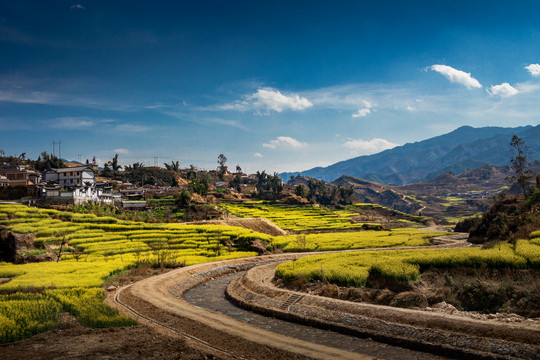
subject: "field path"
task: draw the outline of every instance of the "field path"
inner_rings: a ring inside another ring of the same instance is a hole
[[[182,268],[160,275],[142,280],[119,290],[115,297],[116,303],[126,312],[130,312],[139,317],[140,321],[149,325],[164,328],[183,336],[193,345],[209,351],[222,358],[271,359],[311,358],[324,359],[372,359],[373,356],[338,349],[301,340],[256,327],[227,316],[189,303],[183,297],[185,292],[214,278],[266,264],[286,261],[317,253],[271,255],[202,264]],[[439,245],[418,248],[433,248],[470,246],[464,240],[463,233],[440,238],[436,240]],[[397,250],[411,249],[411,247],[396,249],[385,248],[377,249],[347,250],[350,251]],[[223,298],[223,293],[213,295]]]

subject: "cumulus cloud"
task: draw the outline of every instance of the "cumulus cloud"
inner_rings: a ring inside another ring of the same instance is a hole
[[[376,138],[367,141],[365,140],[359,139],[348,141],[342,145],[352,150],[353,152],[364,155],[374,154],[384,150],[393,148],[399,145],[380,138]]]
[[[530,72],[532,76],[537,77],[539,77],[540,75],[540,64],[531,64],[527,66],[524,68]]]
[[[83,5],[79,4],[74,4],[76,5],[71,5],[70,8],[72,10],[86,10],[86,9]]]
[[[257,152],[252,155],[255,155],[253,156],[257,158],[261,158],[264,156],[260,153]]]
[[[297,94],[284,94],[276,90],[268,88],[262,88],[257,90],[254,94],[245,97],[245,100],[222,106],[219,109],[226,110],[236,110],[241,111],[254,110],[260,114],[267,114],[271,111],[280,112],[287,110],[300,111],[312,107],[313,105],[308,99]]]
[[[130,151],[127,149],[122,148],[119,148],[112,151],[115,153],[122,154],[126,155],[124,154],[130,154]]]
[[[519,93],[519,91],[513,87],[508,83],[507,84],[506,82],[499,85],[490,86],[492,87],[486,91],[492,96],[509,97],[510,97],[515,95]]]
[[[357,112],[352,115],[353,118],[357,118],[364,117],[370,114],[371,112],[372,104],[364,100],[364,107],[359,109]]]
[[[284,136],[281,136],[276,139],[272,140],[268,143],[263,143],[263,147],[268,148],[275,149],[279,147],[288,148],[299,148],[303,147],[307,145],[306,143],[299,142],[299,141],[293,138]]]
[[[430,66],[431,70],[438,72],[448,79],[451,83],[457,83],[465,86],[469,89],[474,88],[483,88],[479,81],[472,77],[471,74],[460,70],[458,70],[446,65],[436,65],[438,64]]]

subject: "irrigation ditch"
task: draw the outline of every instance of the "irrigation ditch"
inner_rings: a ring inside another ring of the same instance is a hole
[[[540,329],[526,325],[504,324],[454,316],[428,313],[421,311],[355,303],[309,295],[276,288],[272,283],[273,271],[278,263],[314,253],[259,256],[255,258],[231,260],[190,266],[139,281],[116,293],[115,300],[126,312],[134,313],[144,322],[176,333],[222,358],[249,359],[289,359],[293,358],[346,359],[373,359],[373,354],[354,352],[302,340],[249,325],[244,322],[188,302],[183,295],[190,290],[224,276],[240,272],[246,272],[232,278],[226,292],[229,299],[241,307],[269,316],[350,335],[376,343],[387,344],[449,357],[491,359],[540,358]],[[439,239],[439,244],[431,248],[470,246],[458,235],[450,238]],[[223,296],[222,291],[212,296]]]

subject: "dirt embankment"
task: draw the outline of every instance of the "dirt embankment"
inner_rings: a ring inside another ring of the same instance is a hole
[[[20,264],[30,262],[49,261],[53,259],[51,254],[44,249],[35,249],[35,234],[19,234],[8,230],[4,227],[0,226],[0,261],[11,262],[9,263]]]
[[[349,302],[293,292],[275,287],[271,282],[277,264],[270,264],[253,268],[243,276],[234,280],[227,288],[227,295],[233,302],[242,307],[269,315],[315,326],[319,326],[362,336],[368,336],[380,341],[437,353],[445,353],[452,356],[479,358],[538,358],[540,354],[540,328],[532,323],[510,324],[498,322],[493,319],[485,320],[444,313],[404,309],[386,306]]]
[[[275,284],[279,287],[311,294],[349,301],[441,312],[481,319],[498,319],[505,322],[537,324],[540,328],[540,315],[540,309],[537,304],[540,303],[540,271],[536,269],[523,270],[513,269],[493,269],[462,268],[458,269],[434,269],[423,272],[420,281],[412,283],[393,281],[379,277],[370,276],[365,287],[343,287],[319,281],[315,282],[298,281],[287,283],[277,280]]]

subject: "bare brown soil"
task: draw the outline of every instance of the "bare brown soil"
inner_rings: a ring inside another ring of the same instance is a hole
[[[194,222],[194,224],[207,224],[224,225],[241,227],[253,230],[258,232],[267,234],[273,236],[287,235],[287,232],[272,222],[264,218],[240,218],[234,217],[229,215],[226,219],[222,220],[214,220]]]

